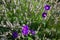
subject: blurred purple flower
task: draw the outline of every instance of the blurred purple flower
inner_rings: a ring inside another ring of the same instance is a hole
[[[29,29],[28,25],[24,25],[22,28],[22,34],[24,35],[28,35],[29,31]]]
[[[33,35],[35,35],[35,31],[34,30],[30,30],[30,33]]]
[[[43,16],[45,18],[47,15],[47,13],[43,12],[42,14],[42,18]]]
[[[50,6],[48,5],[46,5],[44,6],[45,10],[50,10]]]
[[[12,33],[13,38],[17,38],[18,36],[18,31],[17,33],[16,31]]]

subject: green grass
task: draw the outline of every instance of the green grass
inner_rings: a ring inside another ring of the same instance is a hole
[[[50,39],[50,40],[57,40],[60,39],[60,15],[58,11],[60,11],[60,9],[59,10],[57,9],[59,6],[56,6],[56,3],[58,3],[56,1],[52,1],[52,2],[50,1],[47,2],[47,1],[43,1],[43,0],[37,0],[36,2],[35,0],[15,0],[16,1],[16,3],[14,2],[14,0],[11,1],[8,1],[8,0],[3,1],[1,0],[1,1],[3,4],[0,3],[0,26],[2,26],[0,27],[0,32],[1,34],[0,35],[3,35],[4,34],[7,40],[13,40],[12,35],[11,34],[13,31],[18,31],[20,37],[19,38],[16,38],[16,40],[27,40],[28,39],[28,40],[47,40],[47,39]],[[35,35],[33,36],[29,34],[27,37],[26,36],[23,37],[21,34],[21,28],[23,24],[28,24],[28,25],[30,29],[32,29],[35,30],[37,32],[37,29],[40,27],[40,29],[38,30],[38,33]],[[47,4],[51,6],[51,9],[49,11],[44,10],[44,5]],[[42,17],[42,14],[44,11],[47,12],[47,18],[45,19]],[[6,32],[8,33],[9,32],[9,36],[5,35]],[[3,38],[3,37],[0,37],[1,40],[3,40],[1,38]],[[18,26],[17,24],[19,24]],[[5,27],[4,25],[6,25]],[[56,22],[56,25],[55,22]],[[57,20],[56,19],[57,18]],[[7,24],[7,23],[9,23]],[[10,24],[8,25],[8,24]],[[11,24],[13,24],[11,25]],[[5,2],[5,3],[4,2]],[[58,4],[57,4],[58,5]],[[56,6],[56,7],[55,6]],[[54,7],[55,7],[55,8]],[[57,22],[56,21],[57,21]],[[14,25],[15,24],[15,25]],[[41,26],[41,27],[40,26]],[[10,28],[10,29],[9,28]],[[5,39],[4,40],[5,40]],[[15,39],[14,40],[15,40]]]

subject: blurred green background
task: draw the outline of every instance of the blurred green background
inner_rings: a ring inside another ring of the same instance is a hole
[[[0,0],[0,35],[3,35],[1,36],[0,36],[0,40],[2,40],[2,38],[5,40],[60,40],[60,1],[58,0]],[[21,34],[21,28],[23,24],[25,24],[29,25],[29,28],[35,30],[37,32],[36,35],[32,36],[33,35],[28,35],[28,37],[23,36],[25,37],[23,37]],[[18,32],[20,36],[19,38],[13,39],[11,33],[14,31],[18,31]],[[48,11],[44,10],[44,5],[47,4],[51,6],[51,9]],[[42,16],[42,14],[43,12],[47,12],[47,16],[45,20]],[[3,36],[4,34],[5,36],[6,37]],[[7,35],[5,34],[8,33]]]

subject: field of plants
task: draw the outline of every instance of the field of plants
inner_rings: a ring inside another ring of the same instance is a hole
[[[60,40],[60,0],[0,0],[0,40]]]

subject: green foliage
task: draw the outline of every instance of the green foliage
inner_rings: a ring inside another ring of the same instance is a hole
[[[29,27],[29,29],[32,29],[35,30],[37,32],[37,30],[38,30],[38,33],[36,34],[37,36],[36,37],[34,35],[35,39],[37,39],[37,40],[39,39],[40,40],[41,39],[41,40],[48,40],[48,39],[51,39],[51,40],[57,40],[60,39],[60,14],[59,14],[60,9],[58,10],[58,8],[59,6],[57,6],[58,5],[58,2],[51,0],[46,1],[46,0],[12,0],[12,1],[11,0],[8,1],[8,0],[5,0],[5,1],[2,0],[0,1],[1,3],[0,3],[0,33],[3,33],[1,35],[4,34],[5,32],[8,32],[11,31],[12,32],[12,31],[15,31],[15,30],[18,31],[18,33],[21,33],[21,28],[23,24],[28,24]],[[51,9],[49,11],[44,10],[44,6],[45,4],[49,4],[51,6]],[[43,12],[46,12],[47,13],[47,16],[46,19],[43,18],[42,15]],[[10,34],[7,37],[8,40],[13,40],[12,35]],[[22,37],[19,38],[17,38],[22,40],[26,40],[24,35],[24,37],[21,34],[18,35]],[[27,38],[28,40],[33,40],[34,38],[33,37],[30,37],[31,36],[29,33],[28,38]],[[6,27],[3,27],[4,25],[6,25]],[[41,28],[38,30],[39,27]],[[57,3],[56,5],[55,3]],[[11,29],[10,27],[12,27]],[[10,21],[8,22],[8,21]],[[9,22],[11,22],[9,23]],[[9,24],[9,26],[8,25]],[[39,38],[37,39],[37,38]],[[52,1],[52,2],[51,1]],[[8,23],[8,24],[7,23]],[[41,26],[41,27],[40,26]],[[30,35],[30,36],[29,36]],[[46,39],[45,39],[46,38]],[[14,40],[15,40],[15,39]],[[17,39],[16,40],[17,40]]]

